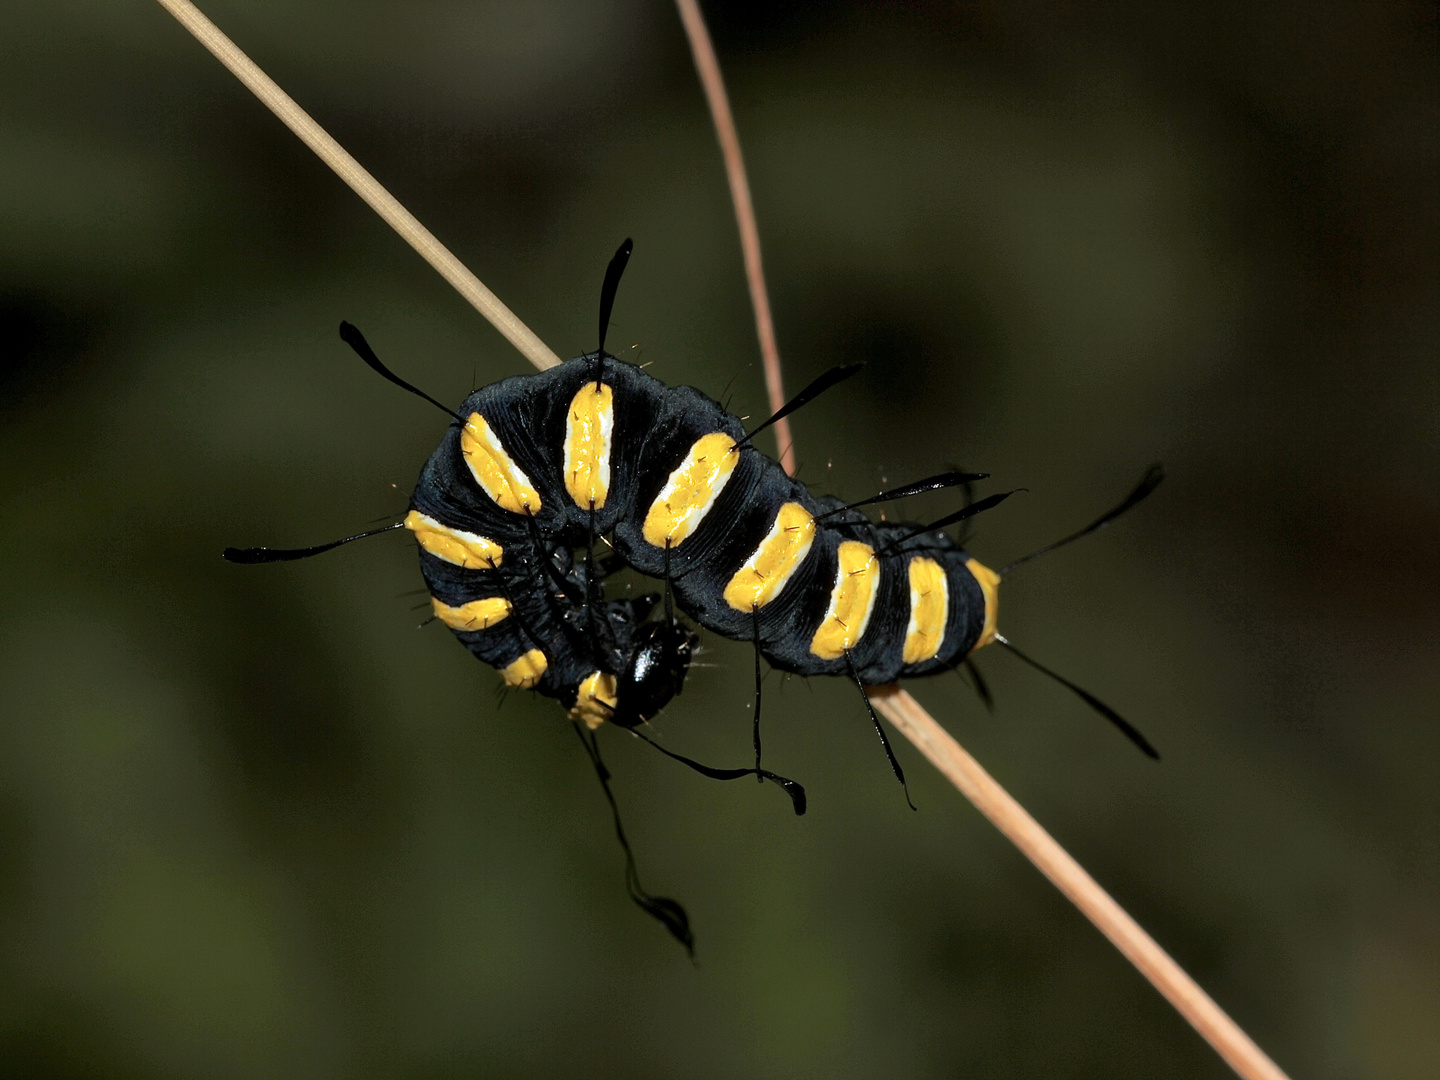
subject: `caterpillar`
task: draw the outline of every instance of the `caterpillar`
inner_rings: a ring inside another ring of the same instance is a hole
[[[1097,698],[1021,653],[998,632],[999,583],[1012,568],[1099,529],[1149,494],[1163,475],[1155,466],[1123,502],[1084,529],[997,570],[984,565],[943,529],[999,505],[1013,491],[986,496],[933,523],[872,521],[863,507],[986,479],[986,473],[945,472],[853,503],[813,492],[753,446],[753,436],[858,371],[859,364],[831,369],[748,434],[739,419],[695,387],[668,385],[605,351],[606,327],[632,243],[627,239],[611,261],[601,291],[599,347],[544,372],[509,377],[470,394],[455,411],[392,373],[353,324],[341,323],[341,336],[373,370],[449,414],[452,422],[422,469],[403,520],[332,543],[305,549],[227,548],[224,557],[240,564],[281,561],[317,554],[357,539],[404,528],[414,536],[434,616],[509,686],[555,698],[569,712],[615,809],[594,731],[606,722],[630,730],[667,755],[718,780],[753,775],[782,786],[799,815],[807,808],[803,786],[760,765],[761,657],[774,669],[802,676],[845,676],[860,688],[952,670],[995,641],[1081,696],[1153,758],[1159,756],[1137,730]],[[700,635],[676,619],[675,608],[707,631],[752,644],[757,659],[753,768],[716,770],[661,746],[639,730],[682,691]],[[694,949],[683,908],[642,890],[615,810],[632,898]],[[607,598],[604,580],[622,567],[662,582],[663,596]],[[905,776],[871,707],[870,717],[901,787]],[[612,550],[597,558],[597,542]]]
[[[694,638],[659,621],[643,623],[632,601],[596,601],[591,568],[566,560],[567,553],[609,536],[621,564],[671,585],[678,608],[710,632],[753,643],[773,668],[801,675],[838,675],[853,669],[865,683],[879,684],[947,669],[995,637],[999,577],[942,532],[904,524],[876,524],[835,497],[817,497],[747,441],[739,420],[694,387],[672,387],[606,354],[585,354],[543,373],[514,376],[471,395],[422,472],[404,525],[415,535],[436,614],[478,658],[499,669],[506,683],[556,698],[591,728],[608,720],[628,729],[652,718],[678,690]]]

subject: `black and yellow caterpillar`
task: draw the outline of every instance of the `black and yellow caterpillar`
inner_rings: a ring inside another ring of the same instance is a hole
[[[603,599],[595,562],[573,555],[607,536],[620,563],[671,586],[678,607],[707,630],[754,643],[773,667],[803,675],[850,674],[872,685],[949,669],[995,637],[999,577],[943,532],[901,523],[876,523],[832,497],[818,497],[747,442],[740,420],[693,387],[672,387],[610,356],[589,353],[543,373],[512,377],[472,394],[421,473],[405,524],[416,535],[435,613],[476,656],[499,670],[506,683],[554,697],[592,727],[608,720],[630,727],[654,715],[685,678],[675,655],[651,655],[672,622],[643,622],[649,603]],[[668,652],[688,655],[689,637],[679,630]]]
[[[1155,466],[1123,502],[1085,528],[996,572],[977,561],[942,528],[997,505],[1009,492],[980,499],[931,524],[871,521],[859,508],[985,478],[984,474],[943,473],[853,504],[813,493],[750,443],[756,433],[856,370],[840,367],[819,378],[748,435],[737,418],[694,387],[667,385],[604,351],[605,328],[631,244],[627,240],[611,263],[602,291],[599,348],[541,373],[511,377],[474,392],[455,412],[397,376],[378,359],[356,327],[341,323],[341,336],[375,371],[451,415],[452,424],[424,466],[403,521],[309,549],[228,548],[224,557],[238,563],[262,563],[308,557],[360,538],[404,527],[415,535],[434,614],[509,685],[556,698],[568,709],[611,803],[632,898],[691,949],[693,941],[683,907],[642,889],[600,756],[595,730],[607,722],[631,730],[671,757],[717,780],[752,775],[779,783],[801,815],[807,800],[800,784],[761,768],[759,658],[795,675],[846,675],[860,687],[951,670],[990,642],[999,642],[1082,697],[1153,758],[1159,756],[1136,729],[1096,697],[1031,660],[997,632],[998,584],[1013,567],[1097,530],[1148,495],[1164,475]],[[676,606],[699,625],[728,638],[751,642],[757,655],[753,769],[713,769],[662,747],[637,729],[682,691],[699,635],[675,618]],[[662,597],[606,598],[605,578],[623,567],[663,582],[663,613],[651,618]],[[872,707],[869,714],[898,780],[905,779]],[[612,551],[597,559],[597,541]]]

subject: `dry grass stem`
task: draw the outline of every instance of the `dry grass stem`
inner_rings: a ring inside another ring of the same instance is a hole
[[[873,703],[967,799],[1022,851],[1048,879],[1088,917],[1242,1078],[1249,1080],[1286,1080],[1286,1076],[1268,1057],[1192,979],[987,771],[945,731],[909,693],[896,686],[870,688]]]
[[[560,364],[562,360],[350,155],[189,0],[157,0],[286,125],[535,366],[543,370]]]
[[[1245,1080],[1286,1080],[1286,1076],[1163,949],[1087,874],[1081,866],[903,689],[891,686],[870,688],[874,704],[964,796],[1022,851],[1109,939]],[[559,358],[269,78],[188,0],[157,0],[165,7],[537,367],[543,370],[561,363]],[[738,144],[715,57],[697,5],[691,0],[677,0],[715,119],[736,206],[772,405],[778,409],[784,400],[780,368],[761,271],[758,238]],[[794,471],[788,432],[778,432],[787,473]]]
[[[785,405],[782,370],[763,270],[759,233],[739,140],[717,58],[697,0],[675,0],[690,44],[695,64],[707,101],[722,154],[740,236],[745,270],[753,308],[768,396],[772,414]],[[787,474],[795,475],[796,463],[788,418],[782,418],[774,424],[780,464]]]

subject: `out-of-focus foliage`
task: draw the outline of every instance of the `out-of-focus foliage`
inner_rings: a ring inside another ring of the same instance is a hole
[[[511,695],[436,625],[419,632],[413,545],[394,535],[296,565],[239,569],[219,560],[224,544],[314,544],[396,513],[445,420],[365,371],[334,334],[350,318],[395,368],[445,400],[522,369],[522,361],[153,3],[59,0],[0,9],[0,1073],[17,1077],[1225,1077],[1225,1066],[1005,842],[902,745],[920,814],[907,811],[851,687],[769,678],[767,763],[809,785],[813,812],[797,821],[774,788],[707,783],[611,730],[604,741],[648,887],[687,901],[700,938],[698,970],[626,898],[601,794],[556,705]],[[1440,1073],[1440,395],[1437,391],[1437,56],[1433,4],[1036,3],[728,5],[712,14],[753,176],[790,386],[855,357],[869,369],[796,419],[805,479],[855,497],[956,462],[1028,490],[982,520],[973,548],[996,565],[1087,521],[1159,459],[1172,477],[1148,505],[1108,532],[1019,572],[1006,587],[1006,633],[1131,715],[1167,755],[1157,769],[1075,701],[1002,655],[981,658],[1000,705],[992,718],[954,677],[912,688],[1296,1077],[1409,1079]],[[754,415],[765,409],[735,235],[713,137],[668,3],[208,2],[208,12],[564,356],[591,348],[600,273],[619,238],[637,239],[610,340],[669,382],[690,382]],[[685,695],[655,726],[668,745],[720,764],[746,760],[750,655],[712,639]]]

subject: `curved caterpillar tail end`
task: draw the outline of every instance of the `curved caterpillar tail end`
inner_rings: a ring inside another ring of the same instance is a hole
[[[1015,647],[1013,643],[998,633],[993,640],[1025,663],[1068,689],[1119,730],[1143,753],[1154,761],[1160,761],[1160,754],[1142,733],[1113,709],[1088,691],[1043,665]]]

